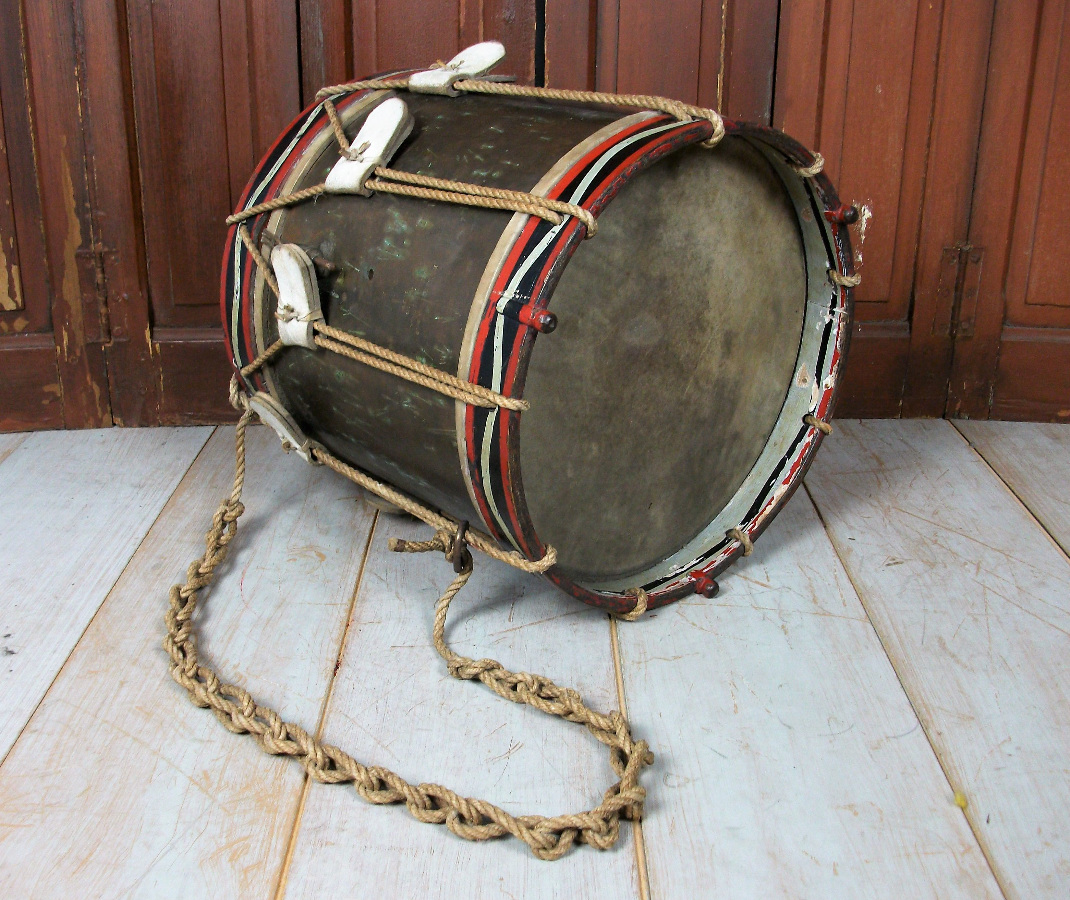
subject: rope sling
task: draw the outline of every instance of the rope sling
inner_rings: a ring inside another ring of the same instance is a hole
[[[463,797],[438,784],[412,784],[384,767],[366,766],[259,703],[243,688],[222,682],[216,672],[199,661],[194,619],[199,597],[225,559],[244,508],[241,500],[246,474],[246,430],[255,414],[235,375],[230,384],[230,402],[241,414],[236,428],[235,477],[231,491],[218,506],[205,539],[205,553],[188,566],[185,583],[170,588],[164,645],[170,657],[170,673],[196,706],[211,709],[229,731],[251,735],[265,753],[294,757],[313,781],[352,784],[361,798],[372,804],[404,804],[412,816],[421,822],[444,825],[457,836],[476,842],[510,835],[527,844],[538,859],[553,860],[562,857],[577,841],[605,850],[618,841],[621,819],[640,820],[646,795],[639,776],[655,759],[646,742],[633,739],[629,725],[618,710],[603,715],[587,706],[577,692],[539,675],[511,672],[492,659],[473,660],[453,652],[444,638],[449,606],[473,573],[472,547],[521,571],[538,574],[554,566],[558,553],[550,546],[540,561],[501,549],[489,535],[451,519],[340,460],[320,445],[311,443],[310,461],[322,464],[429,525],[436,532],[430,541],[389,540],[390,549],[397,552],[442,552],[456,574],[435,605],[432,641],[452,677],[480,681],[500,696],[581,725],[609,749],[610,765],[619,780],[607,789],[600,804],[584,812],[550,817],[534,815],[515,816],[488,801]],[[590,238],[598,231],[595,217],[584,208],[534,195],[401,172],[379,166],[364,186],[374,191],[525,213],[559,224],[567,214],[582,221]],[[526,401],[497,393],[320,322],[314,323],[316,345],[471,405],[520,411],[530,408]],[[713,124],[713,134],[702,145],[712,148],[725,134],[718,113],[664,98],[536,88],[468,78],[452,85],[458,91],[637,107],[662,111],[683,119],[706,118]],[[271,269],[248,231],[247,219],[323,195],[327,187],[319,185],[242,210],[227,218],[276,297],[280,291]],[[344,156],[352,151],[331,97],[356,90],[405,90],[407,80],[379,79],[327,87],[317,93]],[[280,339],[239,372],[246,379],[271,362],[286,347]],[[648,609],[648,593],[636,588],[634,609],[616,617],[633,622]],[[727,534],[749,555],[752,541],[738,527]],[[801,177],[815,177],[823,162],[818,154],[810,167],[796,167]],[[836,284],[854,286],[857,276],[842,276]],[[809,415],[818,430],[832,429],[827,423]]]

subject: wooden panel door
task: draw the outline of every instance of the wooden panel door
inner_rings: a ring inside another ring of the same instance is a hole
[[[129,0],[127,10],[130,81],[137,167],[126,179],[135,185],[133,217],[143,224],[143,277],[148,309],[151,363],[119,388],[117,404],[136,390],[156,390],[156,408],[137,418],[140,423],[214,421],[233,417],[225,390],[230,375],[218,315],[219,269],[227,216],[233,209],[254,166],[271,143],[321,86],[396,68],[425,66],[483,38],[500,37],[511,44],[507,70],[527,82],[534,78],[534,0],[487,2],[444,0],[416,9],[413,4],[333,0],[273,0],[253,5],[200,0],[184,4]],[[124,216],[123,200],[116,199],[116,218]],[[146,386],[146,372],[156,383]]]
[[[1042,419],[1070,421],[1070,223],[1070,3],[1065,0],[1001,0],[997,3],[991,66],[986,94],[976,186],[966,252],[948,414],[975,418]]]
[[[676,0],[659,5],[639,0],[547,0],[545,28],[545,82],[547,86],[660,95],[715,108],[732,118],[768,123],[771,115],[776,52],[777,0]]]
[[[234,416],[226,400],[229,373],[218,315],[218,281],[225,220],[255,162],[300,106],[296,7],[283,0],[255,4],[151,3],[147,0],[52,0],[16,5],[16,15],[0,18],[0,113],[3,141],[0,145],[0,379],[0,430],[216,421]]]
[[[864,205],[868,212],[855,235],[856,267],[864,279],[856,292],[856,327],[839,415],[943,415],[953,348],[952,320],[961,247],[966,243],[992,20],[992,0],[906,0],[892,5],[881,0],[783,0],[773,124],[825,155],[826,169],[845,201]]]
[[[541,69],[542,61],[536,59],[536,0],[423,0],[419,3],[396,0],[300,0],[301,36],[301,72],[304,103],[310,102],[320,87],[387,71],[427,66],[438,60],[448,60],[463,48],[483,40],[498,40],[506,46],[507,57],[496,73],[513,75],[519,83],[535,83],[537,64]]]
[[[0,19],[0,315],[0,431],[47,427],[89,427],[110,425],[107,377],[103,346],[108,334],[107,310],[100,304],[100,282],[86,168],[82,92],[84,74],[78,64],[75,15],[63,0],[44,1],[8,9]]]
[[[425,0],[266,0],[253,4],[192,0],[21,0],[0,26],[0,430],[214,421],[233,417],[226,403],[227,365],[217,311],[223,225],[259,155],[320,86],[386,70],[427,65],[481,39],[500,39],[510,52],[501,71],[524,83],[663,94],[719,108],[729,117],[772,123],[822,153],[843,197],[872,211],[856,238],[863,281],[841,415],[943,415],[1070,418],[1070,199],[1070,0],[666,0]]]
[[[251,170],[277,135],[300,110],[297,8],[291,1],[269,0],[255,4],[221,3],[205,0],[180,4],[130,0],[127,11],[132,110],[136,129],[135,218],[143,223],[144,275],[151,316],[151,346],[159,397],[155,420],[163,423],[231,417],[226,388],[230,374],[219,319],[219,271],[226,227],[224,221],[235,206]]]

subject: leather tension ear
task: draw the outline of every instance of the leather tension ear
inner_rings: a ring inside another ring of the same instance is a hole
[[[423,71],[411,75],[408,80],[408,90],[415,92],[456,96],[460,93],[452,87],[459,80],[481,76],[500,63],[506,54],[504,46],[498,41],[487,41],[468,47],[454,57],[444,66]]]
[[[287,411],[270,395],[262,391],[257,391],[249,399],[248,406],[260,419],[264,424],[270,426],[276,433],[287,450],[292,449],[307,462],[312,463],[316,462],[312,456],[312,448],[321,446],[305,435]]]
[[[314,339],[314,323],[325,321],[321,311],[319,289],[313,264],[306,252],[296,244],[279,244],[271,251],[271,263],[279,289],[279,298],[276,313],[280,339],[284,344],[304,347],[313,350],[317,349]]]
[[[369,197],[373,192],[364,186],[376,167],[387,164],[400,146],[412,131],[414,120],[405,103],[399,98],[393,97],[384,101],[369,113],[360,130],[350,145],[350,152],[339,159],[325,180],[325,189],[331,193],[361,194]]]

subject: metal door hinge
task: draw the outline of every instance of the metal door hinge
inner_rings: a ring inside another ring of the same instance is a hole
[[[984,248],[976,247],[966,241],[943,249],[941,257],[940,275],[937,291],[938,313],[932,327],[932,335],[965,339],[973,337],[974,331],[977,303],[984,253]]]

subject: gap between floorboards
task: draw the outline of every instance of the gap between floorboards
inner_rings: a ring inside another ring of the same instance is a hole
[[[1064,547],[1038,517],[1027,503],[1018,493],[1010,482],[1006,479],[1002,475],[985,456],[981,449],[974,445],[964,433],[951,421],[950,423],[956,433],[978,457],[1013,498],[1016,503],[1025,511],[1027,515],[1048,538],[1061,556],[1070,561],[1070,549]]]
[[[333,692],[338,672],[341,666],[347,644],[356,603],[359,594],[370,553],[370,548],[380,514],[377,509],[373,515],[372,522],[364,548],[355,584],[347,607],[346,618],[337,653],[322,703],[314,736],[317,741],[321,740],[327,712]],[[285,897],[288,875],[299,834],[302,817],[311,787],[312,780],[306,771],[303,781],[301,792],[273,896],[275,900],[281,900]]]
[[[631,728],[631,724],[628,714],[622,663],[616,617],[611,614],[608,617],[609,622],[611,650],[618,701],[619,711]],[[647,859],[641,818],[632,822],[633,837],[636,859],[638,884],[640,900],[650,900],[650,894]]]

